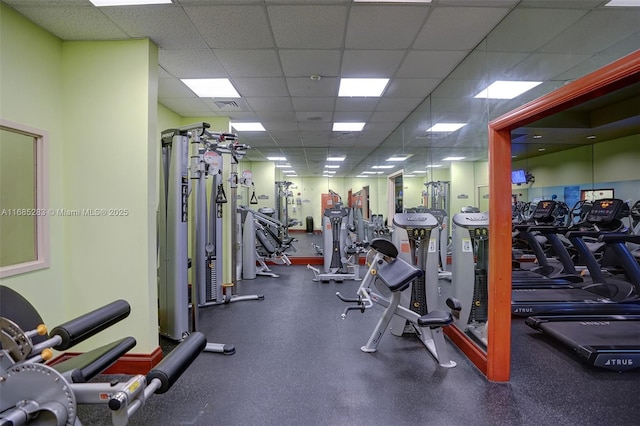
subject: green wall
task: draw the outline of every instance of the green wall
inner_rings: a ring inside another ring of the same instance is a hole
[[[63,207],[63,183],[64,156],[61,148],[65,141],[63,133],[63,110],[60,103],[63,97],[62,78],[62,41],[25,19],[14,11],[0,4],[0,118],[49,132],[48,186],[49,194],[49,205],[54,208]],[[66,222],[57,217],[50,217],[50,267],[45,269],[0,279],[0,284],[13,288],[20,293],[36,307],[47,324],[57,325],[68,319],[66,308],[69,302],[66,281],[64,242]]]
[[[49,135],[49,172],[46,180],[49,187],[49,206],[54,209],[106,209],[97,216],[50,216],[50,268],[2,279],[2,283],[15,289],[31,301],[49,325],[55,325],[119,298],[127,300],[133,309],[129,318],[75,348],[81,351],[126,335],[133,335],[138,343],[133,352],[149,353],[158,347],[155,256],[156,235],[155,218],[157,199],[157,48],[147,40],[96,42],[62,42],[4,6],[0,5],[2,107],[0,111],[2,118],[47,131]]]

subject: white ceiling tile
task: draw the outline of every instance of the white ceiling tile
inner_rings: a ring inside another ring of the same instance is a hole
[[[346,50],[343,55],[341,71],[341,77],[378,78],[389,78],[393,76],[405,55],[405,50]]]
[[[215,49],[213,51],[215,55],[220,61],[229,74],[236,77],[279,77],[283,76],[278,57],[275,51],[271,50],[237,50]]]
[[[607,8],[593,11],[541,48],[542,52],[563,54],[568,52],[579,54],[595,54],[625,39],[632,34],[637,33],[640,26],[640,8],[630,8],[616,9]],[[595,27],[599,30],[594,31]]]
[[[423,100],[423,98],[417,98],[382,98],[377,106],[376,111],[406,111],[407,115],[417,107]]]
[[[284,121],[277,121],[269,124],[269,130],[273,136],[274,132],[294,132],[295,135],[299,129],[298,123],[295,121],[288,122]]]
[[[379,97],[371,98],[358,97],[348,98],[343,97],[337,99],[335,109],[337,111],[367,111],[369,112],[374,110],[378,104],[380,99]]]
[[[372,112],[350,111],[337,111],[334,113],[333,122],[367,122],[371,116]]]
[[[158,5],[152,8],[142,6],[124,7],[105,7],[99,9],[131,37],[150,37],[155,44],[164,49],[198,49],[207,47],[199,31],[194,27],[182,8],[171,5]]]
[[[125,39],[129,36],[97,8],[90,6],[71,7],[59,6],[43,6],[15,6],[17,11],[34,23],[46,29],[53,34],[63,40],[104,40]]]
[[[285,80],[284,78],[234,78],[233,81],[234,86],[243,97],[281,97],[289,95]]]
[[[173,111],[180,111],[180,115],[185,116],[194,116],[217,115],[210,110],[210,108],[199,98],[196,97],[192,98],[164,98],[159,102]]]
[[[401,123],[406,117],[406,112],[395,112],[375,111],[372,115],[369,121],[371,123],[377,122],[388,123]]]
[[[335,103],[335,98],[326,98],[310,97],[306,98],[300,97],[293,97],[292,102],[294,106],[296,111],[302,112],[317,111],[328,112],[333,111]]]
[[[341,50],[296,50],[282,49],[278,51],[284,72],[287,77],[308,77],[312,75],[318,75],[324,77],[334,77],[338,75],[340,68]]]
[[[533,52],[543,46],[586,14],[586,11],[569,9],[560,11],[549,9],[531,9],[522,8],[513,10],[488,36],[486,45],[487,51]]]
[[[338,82],[337,78],[324,78],[318,81],[313,81],[308,78],[287,78],[286,80],[290,95],[293,97],[333,97],[337,96],[338,90]]]
[[[587,59],[590,56],[575,54],[566,54],[559,55],[540,53],[536,53],[531,55],[515,67],[502,74],[499,78],[510,79],[521,79],[535,81],[541,81],[553,79],[558,75],[563,73]]]
[[[434,50],[473,50],[478,44],[500,21],[509,12],[509,8],[499,8],[461,7],[457,8],[445,7],[436,7],[418,36],[413,46],[415,49]]]
[[[251,98],[247,97],[246,101],[255,112],[271,111],[278,112],[292,112],[294,111],[292,103],[290,97],[263,97]]]
[[[331,126],[330,124],[333,119],[333,112],[311,112],[297,112],[296,117],[299,123],[301,129],[308,129],[312,128],[325,129],[328,124],[330,130]]]
[[[403,78],[445,78],[467,54],[467,52],[453,51],[410,51],[397,72],[396,76]]]
[[[194,6],[184,7],[185,11],[211,48],[218,48],[227,49],[252,47],[253,48],[267,48],[275,46],[271,33],[268,20],[264,8],[251,5],[208,5],[206,6]]]
[[[177,79],[173,78],[158,78],[158,96],[160,99],[170,97],[168,98],[185,97],[195,97],[194,93],[190,90],[187,86]]]
[[[345,30],[347,10],[346,6],[334,5],[278,5],[274,6],[268,5],[267,10],[270,20],[277,47],[282,48],[321,49],[333,49],[343,47],[343,35]]]
[[[253,112],[238,112],[234,111],[228,112],[225,111],[224,113],[218,113],[219,116],[224,116],[228,117],[231,121],[254,122],[258,121],[257,115]]]
[[[269,111],[256,111],[256,114],[260,122],[265,124],[270,125],[269,123],[285,122],[290,122],[296,124],[296,117],[293,111],[289,112],[283,111],[275,111],[271,110]]]
[[[443,80],[439,79],[413,79],[393,78],[389,83],[384,93],[383,98],[397,97],[399,98],[414,97],[424,98]]]
[[[170,50],[160,49],[158,53],[158,61],[160,66],[169,74],[177,78],[219,78],[228,76],[226,72],[218,60],[211,53],[208,49],[200,50]]]
[[[345,43],[346,49],[405,49],[409,47],[418,33],[430,9],[429,6],[408,6],[398,7],[394,5],[378,5],[362,4],[352,6],[350,13]]]

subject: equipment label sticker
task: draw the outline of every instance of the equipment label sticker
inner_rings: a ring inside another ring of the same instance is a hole
[[[437,241],[435,238],[431,238],[429,241],[428,252],[431,253],[435,253],[437,250]]]
[[[473,250],[471,240],[470,238],[463,238],[462,241],[462,251],[465,252],[472,252]]]

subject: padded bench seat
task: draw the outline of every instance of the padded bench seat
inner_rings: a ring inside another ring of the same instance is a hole
[[[402,291],[406,289],[414,279],[422,276],[424,272],[400,258],[394,258],[391,262],[384,264],[377,269],[377,277],[393,292]]]

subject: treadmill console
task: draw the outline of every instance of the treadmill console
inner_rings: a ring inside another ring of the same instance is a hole
[[[551,222],[554,220],[553,213],[557,205],[556,201],[550,200],[543,200],[538,203],[535,209],[530,218],[530,220],[538,222]]]
[[[586,221],[594,224],[603,224],[611,222],[618,218],[624,207],[624,202],[619,199],[601,199],[593,202],[592,207],[586,218]]]

